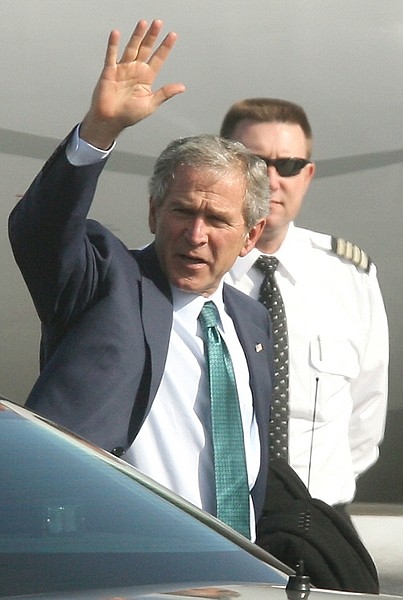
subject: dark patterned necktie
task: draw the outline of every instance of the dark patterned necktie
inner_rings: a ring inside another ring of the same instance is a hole
[[[259,301],[268,309],[272,323],[274,347],[274,374],[272,403],[270,413],[269,446],[269,455],[270,459],[282,457],[288,460],[288,389],[289,385],[288,362],[288,340],[286,314],[281,294],[275,279],[275,274],[278,264],[278,259],[272,256],[261,255],[254,264],[264,275],[259,294]]]
[[[217,327],[218,312],[214,302],[207,301],[198,317],[203,331],[206,359],[208,368],[210,392],[212,434],[216,490],[217,517],[246,537],[250,539],[250,516],[249,493],[241,415],[235,378],[232,362],[226,345]]]

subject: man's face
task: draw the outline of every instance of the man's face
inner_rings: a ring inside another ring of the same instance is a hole
[[[163,271],[171,284],[185,291],[207,296],[211,295],[217,288],[223,276],[232,266],[238,256],[245,256],[254,245],[264,226],[264,219],[248,232],[244,218],[244,205],[245,183],[240,175],[230,173],[224,177],[219,177],[208,170],[181,166],[175,170],[175,176],[161,205],[157,206],[151,197],[149,219],[150,229],[155,235],[156,252]]]
[[[238,123],[231,137],[235,140],[240,141],[253,152],[265,158],[307,158],[307,141],[301,127],[295,124],[275,122],[265,122],[261,123],[246,119]],[[270,213],[266,220],[266,226],[265,231],[259,241],[259,246],[267,235],[283,235],[287,229],[290,222],[294,220],[300,211],[304,196],[314,173],[315,168],[313,164],[307,164],[298,175],[290,177],[283,177],[278,174],[274,166],[268,166],[268,174],[271,190]]]

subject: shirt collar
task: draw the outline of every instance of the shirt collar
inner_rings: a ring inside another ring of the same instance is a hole
[[[252,267],[255,262],[259,257],[262,253],[256,248],[253,248],[248,254],[243,257],[239,257],[231,269],[231,277],[236,285],[249,271]]]
[[[174,313],[180,313],[190,322],[196,322],[202,308],[205,302],[210,301],[214,302],[218,310],[221,322],[221,327],[224,331],[224,318],[225,310],[223,296],[223,286],[224,284],[223,279],[213,294],[207,297],[197,294],[188,293],[178,288],[171,286],[173,301],[173,307]]]
[[[279,261],[279,267],[289,279],[295,282],[300,278],[304,277],[307,266],[307,262],[305,259],[304,245],[296,247],[296,242],[299,238],[298,233],[298,228],[295,227],[293,222],[291,222],[284,240],[278,251],[273,254]],[[246,256],[238,258],[231,270],[231,275],[235,284],[243,278],[249,271],[259,256],[263,254],[258,248],[253,248]]]

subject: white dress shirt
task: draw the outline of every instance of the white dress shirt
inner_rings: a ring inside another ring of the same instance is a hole
[[[209,386],[204,354],[202,332],[197,319],[205,301],[210,300],[216,304],[221,321],[219,328],[229,350],[234,368],[242,418],[249,487],[251,490],[256,480],[260,465],[260,446],[258,429],[253,409],[251,391],[249,385],[249,373],[245,356],[235,331],[234,324],[224,308],[221,286],[212,296],[205,298],[173,289],[174,308],[171,335],[163,377],[150,411],[135,440],[124,456],[126,460],[151,477],[211,514],[215,514],[215,493]],[[251,532],[255,531],[254,512],[251,503]]]
[[[317,403],[309,490],[313,496],[333,505],[352,501],[355,493],[355,480],[377,460],[379,444],[383,436],[387,403],[388,335],[387,319],[374,265],[368,274],[348,261],[337,256],[331,249],[331,236],[295,227],[292,223],[283,244],[275,255],[280,261],[275,275],[285,304],[289,341],[290,410],[289,429],[289,462],[307,485],[316,389],[317,384]],[[254,249],[246,257],[238,259],[226,280],[257,300],[263,276],[253,265],[261,251]]]

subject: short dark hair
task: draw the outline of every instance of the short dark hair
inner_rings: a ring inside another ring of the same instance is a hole
[[[220,135],[230,140],[237,125],[240,121],[248,119],[258,122],[278,122],[296,124],[300,126],[307,140],[307,146],[308,158],[310,158],[312,150],[312,132],[310,124],[304,109],[300,105],[286,100],[273,98],[251,98],[238,101],[230,107],[224,118],[221,126]]]

